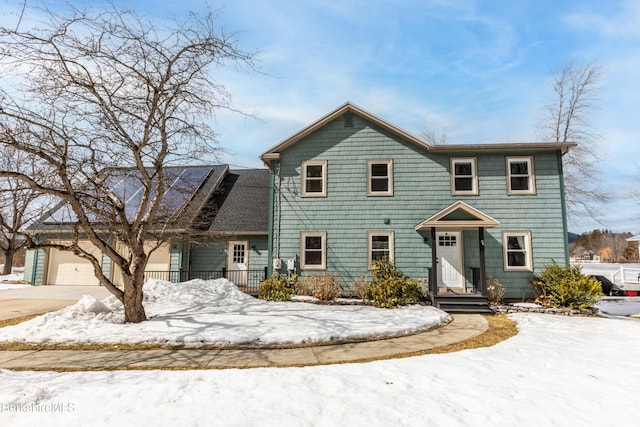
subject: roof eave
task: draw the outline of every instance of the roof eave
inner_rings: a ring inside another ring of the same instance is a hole
[[[314,122],[310,125],[279,143],[262,154],[260,158],[267,164],[274,159],[278,160],[281,152],[322,127],[344,114],[350,112],[354,113],[409,141],[422,148],[428,150],[434,146],[399,128],[363,109],[347,101],[346,103]]]

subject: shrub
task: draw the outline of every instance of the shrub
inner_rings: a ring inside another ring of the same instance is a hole
[[[326,273],[321,276],[312,275],[301,277],[298,287],[298,294],[303,295],[310,295],[319,300],[324,301],[334,300],[342,295],[338,277]]]
[[[367,280],[366,276],[357,276],[352,283],[352,288],[354,293],[357,298],[364,300],[365,298],[365,292],[367,285]]]
[[[555,264],[545,266],[539,275],[535,276],[532,282],[538,296],[536,302],[543,305],[550,305],[582,310],[592,306],[596,303],[599,297],[603,295],[601,288],[601,284],[595,278],[582,274],[581,267],[572,265],[564,267],[561,267]]]
[[[493,276],[489,275],[486,282],[487,284],[487,293],[489,304],[500,305],[503,301],[506,290],[504,286],[499,281],[497,278],[493,278]]]
[[[296,287],[297,295],[308,296],[312,296],[313,294],[313,282],[310,280],[308,280],[308,276],[304,276],[299,279],[299,280]]]
[[[272,301],[289,301],[292,295],[296,293],[297,283],[297,275],[287,276],[289,275],[278,273],[274,273],[270,278],[259,284],[259,298],[262,299]]]
[[[389,308],[418,302],[423,298],[417,281],[409,278],[397,271],[394,265],[389,261],[385,259],[373,261],[372,272],[373,280],[365,286],[364,295],[365,299],[370,301],[374,306]]]

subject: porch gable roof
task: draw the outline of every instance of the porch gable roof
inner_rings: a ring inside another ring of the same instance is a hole
[[[431,228],[444,229],[467,229],[483,227],[484,228],[490,228],[498,226],[501,223],[490,216],[462,201],[457,201],[438,212],[419,224],[415,227],[416,231],[426,230]]]

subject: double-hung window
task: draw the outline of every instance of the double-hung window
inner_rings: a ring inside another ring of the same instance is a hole
[[[533,165],[533,157],[529,156],[524,157],[508,157],[506,158],[508,194],[512,195],[529,194],[536,194],[535,183],[535,179]]]
[[[302,162],[302,196],[307,197],[326,197],[326,188],[327,164],[326,160],[308,160]]]
[[[393,196],[393,163],[391,159],[369,159],[367,162],[367,195],[372,196]]]
[[[306,270],[326,270],[326,232],[302,232],[300,235],[301,261],[301,269]]]
[[[394,233],[391,231],[370,231],[368,234],[368,263],[370,267],[373,261],[386,259],[387,260],[393,262],[394,254]]]
[[[451,187],[451,191],[452,195],[478,195],[477,158],[451,158],[450,163]]]
[[[504,271],[532,271],[531,233],[528,231],[504,231],[503,236],[504,266]]]

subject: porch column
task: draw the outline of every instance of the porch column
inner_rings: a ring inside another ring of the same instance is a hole
[[[431,259],[432,263],[431,274],[429,285],[430,290],[434,297],[437,295],[437,282],[438,278],[437,257],[437,249],[436,228],[431,226],[431,242],[432,250]]]
[[[479,292],[480,290],[481,295],[486,296],[486,279],[485,256],[485,251],[484,230],[483,226],[478,228],[479,238],[479,244],[480,266],[480,287]]]

